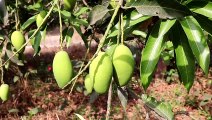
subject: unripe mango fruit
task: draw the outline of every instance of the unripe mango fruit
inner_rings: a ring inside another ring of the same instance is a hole
[[[36,17],[36,23],[37,27],[41,27],[40,26],[44,19],[47,14],[47,12],[43,10],[43,11],[40,12]]]
[[[90,80],[90,75],[88,75],[90,74],[86,75],[85,80],[84,82],[85,86],[86,89],[88,94],[92,93],[93,87],[93,82],[91,78]]]
[[[14,31],[11,36],[11,42],[13,46],[14,46],[16,50],[19,50],[24,43],[25,43],[25,39],[24,36],[21,31]],[[23,52],[24,48],[20,51]]]
[[[74,9],[76,2],[76,0],[63,0],[64,5],[64,9],[70,11],[72,11]]]
[[[59,51],[59,53],[58,51],[54,57],[53,62],[53,73],[57,83],[60,88],[62,88],[70,81],[73,76],[73,69],[71,61],[67,52],[65,51]]]
[[[9,85],[7,84],[2,84],[0,87],[0,98],[4,101],[6,101],[8,99],[9,93]]]
[[[97,93],[102,94],[106,92],[107,92],[108,89],[110,84],[113,72],[113,69],[112,62],[109,56],[104,52],[100,52],[96,58],[94,59],[90,65],[89,70],[90,80],[91,78],[94,82],[94,89]]]
[[[113,56],[113,64],[115,71],[116,79],[117,77],[120,86],[123,86],[127,84],[131,78],[133,73],[134,69],[135,62],[132,54],[130,50],[127,46],[123,45],[118,45],[115,50]]]

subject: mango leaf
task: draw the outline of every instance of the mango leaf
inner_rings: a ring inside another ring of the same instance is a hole
[[[141,83],[143,86],[145,90],[146,90],[150,83],[152,79],[152,76],[156,66],[159,59],[163,44],[164,44],[164,36],[169,30],[172,27],[176,20],[166,20],[164,21],[158,21],[155,25],[152,31],[149,36],[145,47],[142,52],[142,54],[140,66],[140,71]]]
[[[183,30],[179,24],[175,25],[171,31],[171,38],[173,42],[175,51],[176,61],[177,66],[180,76],[180,78],[187,90],[189,93],[189,91],[193,84],[195,75],[195,59],[191,49],[189,45],[188,40]]]
[[[211,36],[212,34],[212,23],[211,25],[212,21],[212,20],[207,17],[206,17],[202,15],[198,15],[194,16],[196,20],[197,20],[201,27],[203,29],[209,33]]]
[[[39,54],[40,50],[40,45],[41,41],[45,39],[46,33],[46,29],[45,27],[44,31],[41,31],[37,32],[36,36],[35,34],[35,39],[33,47],[34,51],[34,56],[38,54]]]
[[[212,2],[202,1],[193,1],[191,2],[187,5],[191,10],[192,11],[196,13],[201,14],[207,17],[212,18]]]
[[[125,111],[126,111],[126,108],[128,100],[128,94],[126,90],[126,87],[120,87],[122,88],[118,87],[117,90],[117,92],[120,102],[121,100],[121,104]]]
[[[71,28],[67,30],[65,38],[67,45],[66,43],[66,47],[69,47],[71,42],[74,31],[74,30],[71,26]]]
[[[36,21],[36,16],[33,16],[29,18],[21,27],[22,30],[24,30],[34,22]]]
[[[142,94],[142,99],[146,105],[156,112],[158,114],[164,118],[166,118],[168,120],[174,120],[174,114],[172,110],[172,108],[170,104],[166,102],[158,102],[155,98],[145,95],[147,94]]]
[[[178,1],[172,0],[137,0],[133,0],[125,5],[128,7],[135,7],[139,13],[144,14],[142,15],[157,16],[165,19],[169,18],[170,19],[183,17],[191,14],[190,10],[186,7],[177,2]]]
[[[145,38],[147,37],[147,33],[143,32],[145,31],[137,30],[135,30],[131,33],[138,36],[142,36],[140,37]]]
[[[144,16],[136,11],[132,11],[130,15],[125,15],[124,18],[123,23],[124,21],[124,31],[125,29],[124,34],[124,38],[125,38],[132,32],[131,29],[132,27],[133,29],[133,26],[137,25],[137,24],[142,22],[146,20],[152,18],[149,16]],[[111,33],[106,37],[108,38],[112,37],[116,37],[117,36],[119,31],[118,28],[118,23],[111,29]]]
[[[181,20],[180,21],[181,25],[183,28],[184,32],[185,32],[189,42],[190,48],[191,46],[192,51],[200,66],[203,70],[206,75],[208,74],[209,65],[210,61],[210,51],[206,40],[203,32],[199,24],[193,16],[188,16]]]
[[[88,43],[86,38],[84,34],[82,33],[81,29],[81,25],[79,24],[74,24],[73,26],[78,33],[81,37],[83,41],[84,42],[86,47],[88,47]]]
[[[93,8],[90,13],[88,19],[90,25],[93,25],[98,21],[104,18],[105,16],[108,12],[109,11],[106,6],[98,5],[94,7]]]
[[[76,16],[79,16],[86,13],[87,10],[88,12],[89,8],[87,7],[82,7],[79,9],[80,10],[73,14]]]
[[[68,19],[72,17],[71,12],[65,11],[67,10],[62,10],[61,13],[61,17],[65,19]]]
[[[19,60],[17,55],[16,55],[10,59],[12,62],[20,66],[24,66],[23,62],[20,60]],[[8,57],[9,59],[13,54],[13,52],[9,50],[6,49],[6,54]]]
[[[39,111],[39,109],[38,108],[34,108],[28,111],[28,112],[32,117],[32,115],[36,115]]]

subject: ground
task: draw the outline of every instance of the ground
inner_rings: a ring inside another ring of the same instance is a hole
[[[31,73],[20,79],[15,82],[8,82],[10,85],[10,96],[9,100],[3,103],[0,103],[0,119],[5,120],[25,119],[42,120],[54,120],[77,119],[76,113],[82,115],[86,119],[105,119],[107,108],[107,94],[100,95],[94,103],[89,103],[89,95],[84,95],[83,77],[79,78],[75,87],[72,93],[70,93],[70,87],[64,90],[59,89],[52,75],[51,69],[47,65],[47,70],[39,72],[38,68],[37,73],[33,73],[32,68],[28,68]],[[175,114],[175,119],[178,120],[204,120],[211,119],[212,109],[212,87],[211,83],[212,77],[212,72],[210,71],[207,79],[199,68],[197,70],[194,84],[189,93],[188,94],[186,90],[183,86],[179,81],[178,76],[172,75],[170,76],[164,75],[160,77],[156,75],[153,81],[150,86],[147,90],[146,94],[150,95],[160,101],[166,101],[170,103],[172,107]],[[110,118],[119,120],[126,118],[130,120],[140,120],[145,119],[158,120],[162,120],[164,119],[153,110],[146,106],[142,100],[129,95],[126,113],[125,113],[117,96],[114,89],[113,93]],[[139,84],[139,77],[135,74],[132,79],[128,87],[132,90],[138,95],[144,94],[145,92]],[[167,82],[167,77],[171,77],[171,81]]]

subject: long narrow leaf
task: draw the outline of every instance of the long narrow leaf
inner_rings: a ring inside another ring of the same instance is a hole
[[[208,74],[209,65],[210,61],[210,53],[209,48],[206,41],[204,34],[199,24],[193,16],[188,16],[181,20],[180,22],[186,34],[189,41],[189,44],[200,66],[203,70],[206,75]]]
[[[150,35],[147,42],[142,54],[140,66],[140,71],[141,83],[143,86],[145,90],[146,90],[150,83],[152,79],[152,75],[155,68],[159,59],[159,58],[162,48],[164,41],[164,36],[169,30],[173,25],[175,22],[175,20],[168,20],[164,21],[160,21],[154,26],[153,30]]]
[[[191,2],[187,5],[192,11],[196,13],[201,14],[207,17],[212,18],[212,2],[202,1],[193,1]]]
[[[175,25],[172,30],[171,35],[172,36],[171,38],[173,42],[175,52],[176,60],[177,67],[180,75],[180,78],[182,81],[187,90],[188,91],[189,91],[193,84],[195,75],[195,59],[191,49],[189,45],[188,40],[183,30],[180,25]]]
[[[208,18],[202,15],[193,16],[195,17],[195,18],[198,22],[202,28],[203,29],[208,32],[208,33],[212,35],[212,23],[211,25],[212,21],[212,20],[211,20]]]
[[[30,17],[21,27],[22,30],[24,30],[34,22],[36,21],[36,17],[34,16]]]
[[[144,15],[155,16],[157,16],[161,18],[168,18],[170,19],[183,17],[187,15],[191,14],[190,10],[186,7],[177,2],[178,1],[172,0],[131,0],[131,2],[127,3],[126,6],[131,7],[135,7],[138,11],[140,13]]]

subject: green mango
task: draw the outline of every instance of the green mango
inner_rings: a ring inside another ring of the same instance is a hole
[[[73,11],[74,8],[76,3],[76,0],[63,0],[64,4],[64,9],[68,11]]]
[[[41,27],[40,26],[44,19],[47,14],[47,12],[43,10],[43,11],[40,12],[36,17],[36,23],[37,27]]]
[[[118,80],[120,86],[123,86],[127,84],[130,80],[132,76],[134,70],[135,62],[132,54],[130,50],[127,46],[123,45],[118,45],[115,50],[113,56],[113,64],[115,72],[115,76]]]
[[[85,87],[88,93],[88,94],[92,93],[93,87],[93,82],[91,78],[90,80],[90,75],[88,73],[85,78],[84,85],[85,83]]]
[[[0,98],[4,101],[8,100],[9,94],[9,85],[7,84],[2,84],[0,87]]]
[[[113,72],[113,68],[111,59],[110,59],[109,55],[108,55],[104,52],[100,52],[96,58],[92,61],[90,65],[89,70],[90,79],[94,81],[94,89],[97,93],[102,94],[106,92],[107,92],[108,89],[110,84]]]
[[[67,52],[65,51],[59,51],[59,53],[58,51],[54,57],[53,62],[53,73],[57,83],[60,88],[62,88],[70,81],[73,76],[73,69],[71,61]]]
[[[18,50],[19,50],[24,43],[25,43],[25,39],[24,36],[21,31],[14,31],[11,36],[11,42],[15,49]],[[23,52],[24,51],[24,47],[23,49],[19,52]]]

